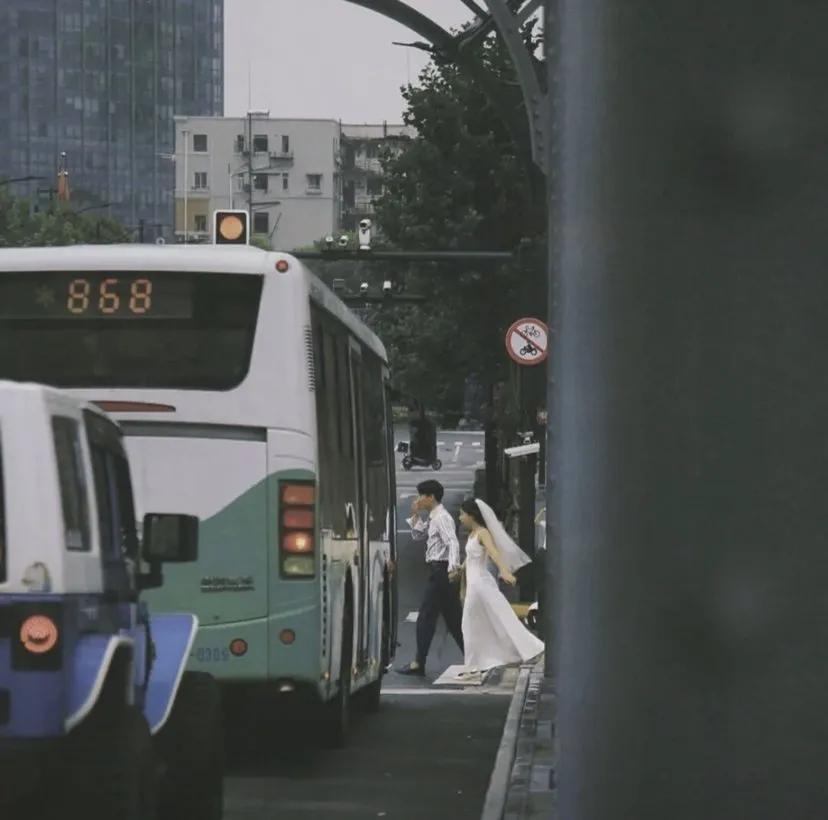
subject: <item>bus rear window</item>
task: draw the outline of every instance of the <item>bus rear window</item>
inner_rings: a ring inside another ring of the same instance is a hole
[[[261,276],[202,273],[69,271],[0,274],[0,379],[40,382],[60,387],[104,387],[225,390],[240,385],[249,370],[263,281]]]

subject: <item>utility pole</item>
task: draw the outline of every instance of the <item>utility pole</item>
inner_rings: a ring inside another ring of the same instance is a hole
[[[188,244],[188,192],[189,188],[188,171],[189,139],[189,129],[183,129],[182,133],[184,144],[184,158],[183,183],[184,199],[183,203],[184,221],[184,244]]]

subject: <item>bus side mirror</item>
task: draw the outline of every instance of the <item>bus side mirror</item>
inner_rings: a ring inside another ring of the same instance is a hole
[[[198,535],[199,521],[198,517],[187,515],[150,513],[145,516],[143,524],[143,558],[151,564],[194,562],[198,556]]]

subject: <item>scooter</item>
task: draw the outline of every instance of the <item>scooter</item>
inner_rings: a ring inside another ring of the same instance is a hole
[[[429,467],[438,472],[442,467],[442,463],[440,459],[436,458],[432,461],[418,456],[414,456],[409,452],[402,458],[402,466],[404,470],[409,471],[411,470],[413,466],[425,467]]]

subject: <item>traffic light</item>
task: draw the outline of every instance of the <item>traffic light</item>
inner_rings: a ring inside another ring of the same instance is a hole
[[[249,215],[247,211],[241,210],[216,210],[214,214],[213,224],[214,228],[214,244],[220,244],[245,245],[249,244]]]

